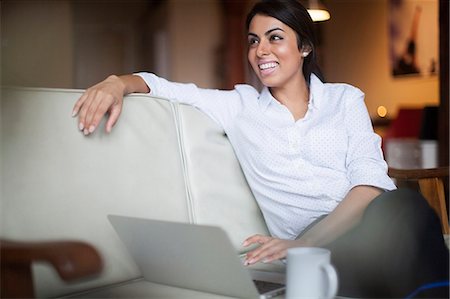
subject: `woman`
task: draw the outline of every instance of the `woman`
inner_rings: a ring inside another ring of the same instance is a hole
[[[306,9],[296,1],[269,0],[256,3],[247,19],[248,41],[248,61],[264,87],[260,93],[249,85],[238,85],[231,91],[201,89],[192,84],[173,83],[149,73],[109,77],[104,81],[88,89],[75,105],[73,115],[79,116],[79,129],[86,135],[94,132],[103,116],[109,112],[105,131],[110,132],[122,109],[123,96],[132,92],[150,93],[193,105],[211,117],[225,130],[266,221],[271,236],[253,235],[243,242],[245,247],[256,243],[262,245],[247,254],[246,263],[267,262],[285,257],[288,248],[300,246],[319,246],[331,249],[333,262],[337,268],[340,279],[340,294],[350,296],[405,296],[422,284],[448,278],[448,253],[442,240],[439,223],[423,199],[414,193],[406,191],[384,192],[396,189],[387,175],[387,166],[382,157],[379,135],[374,134],[361,91],[347,84],[323,84],[317,64],[313,24]],[[430,254],[421,243],[423,235],[428,235],[439,263],[416,262],[418,254]],[[409,272],[413,266],[428,274],[421,278]],[[403,238],[408,247],[396,246],[398,238]],[[430,228],[426,233],[419,230],[426,225]],[[397,215],[396,205],[405,213]],[[398,250],[415,251],[408,255]]]

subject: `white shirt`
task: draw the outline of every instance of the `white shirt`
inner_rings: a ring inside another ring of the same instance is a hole
[[[304,118],[295,121],[290,111],[273,97],[266,86],[261,93],[249,85],[236,85],[234,90],[225,91],[199,88],[193,84],[173,83],[149,73],[139,73],[151,90],[151,94],[195,106],[216,121],[225,131],[233,147],[251,189],[259,205],[271,234],[276,237],[286,239],[295,239],[303,229],[320,216],[331,212],[344,198],[351,189],[358,185],[368,185],[387,190],[395,189],[395,185],[387,175],[387,166],[381,150],[381,138],[375,134],[364,102],[364,95],[358,88],[345,84],[324,84],[315,75],[311,75],[310,92],[310,99],[307,112]]]

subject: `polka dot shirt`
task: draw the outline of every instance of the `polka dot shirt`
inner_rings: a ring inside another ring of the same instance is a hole
[[[364,94],[358,89],[347,84],[322,83],[315,75],[311,75],[310,98],[307,112],[303,118],[296,121],[288,109],[274,98],[266,87],[260,92],[248,85],[236,85],[235,89],[227,91],[197,88],[194,84],[173,83],[149,73],[139,73],[149,87],[152,94],[195,106],[216,121],[225,131],[233,147],[251,189],[259,205],[271,234],[276,237],[286,239],[295,239],[303,229],[320,216],[331,212],[344,198],[353,187],[360,185],[370,185],[386,190],[395,189],[395,185],[387,175],[387,166],[381,150],[381,138],[375,134],[364,102]]]

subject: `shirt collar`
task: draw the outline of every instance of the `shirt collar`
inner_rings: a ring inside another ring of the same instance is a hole
[[[276,101],[273,97],[269,90],[270,89],[266,86],[264,86],[260,94],[259,98],[259,102],[260,106],[263,111],[267,111],[266,110],[272,101]]]
[[[310,92],[309,107],[316,109],[320,109],[321,103],[323,100],[324,83],[314,74],[311,74],[310,83]],[[265,111],[272,102],[276,103],[277,102],[270,92],[268,87],[264,86],[259,97],[260,107]]]

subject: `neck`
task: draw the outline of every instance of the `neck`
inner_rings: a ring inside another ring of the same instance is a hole
[[[299,79],[283,86],[277,87],[271,87],[270,90],[273,97],[282,104],[287,105],[306,103],[309,101],[309,88],[304,77],[302,75]]]

